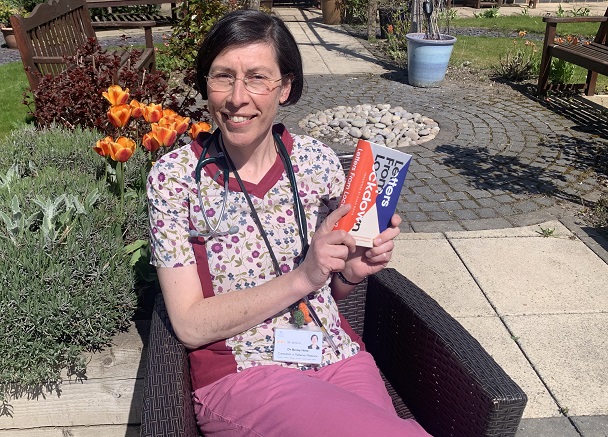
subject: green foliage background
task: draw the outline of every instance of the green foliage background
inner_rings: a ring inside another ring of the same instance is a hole
[[[99,136],[98,132],[57,128],[42,130],[27,127],[15,131],[0,141],[0,210],[9,216],[16,217],[10,206],[16,197],[22,217],[35,217],[16,238],[10,238],[8,226],[0,219],[0,337],[0,398],[6,410],[9,398],[22,395],[35,396],[46,390],[56,390],[61,378],[61,369],[67,369],[67,373],[82,377],[85,370],[81,355],[84,350],[96,350],[108,344],[117,332],[128,327],[137,304],[134,274],[129,264],[129,255],[122,250],[128,239],[146,238],[145,209],[138,198],[131,199],[121,213],[118,198],[110,193],[102,176],[104,161],[90,149]],[[48,224],[42,216],[36,200],[54,201],[63,195],[72,196],[84,204],[87,198],[96,193],[96,202],[83,213],[68,217],[61,206],[50,222],[59,230],[57,237],[51,244],[43,238],[42,230]],[[139,178],[138,167],[134,165],[129,178],[133,182]],[[11,175],[11,169],[15,163],[18,170]]]

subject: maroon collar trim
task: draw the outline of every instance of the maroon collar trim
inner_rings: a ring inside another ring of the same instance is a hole
[[[277,183],[284,171],[283,163],[279,155],[277,154],[275,162],[260,182],[256,184],[245,181],[243,181],[245,188],[249,194],[262,199],[268,191]],[[273,125],[273,132],[279,134],[286,148],[289,155],[293,152],[293,139],[284,125],[280,124]],[[191,148],[198,160],[203,150],[203,145],[205,141],[210,140],[212,133],[205,132],[200,134],[191,144]],[[224,181],[220,170],[216,164],[212,163],[204,167],[204,172],[208,177],[212,178],[219,173],[218,184],[223,185]],[[228,185],[230,190],[236,192],[240,192],[241,190],[239,185],[235,178],[231,177]]]

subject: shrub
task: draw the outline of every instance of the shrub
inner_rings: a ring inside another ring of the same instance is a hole
[[[500,15],[499,12],[499,8],[491,7],[493,8],[486,9],[482,12],[473,14],[475,18],[489,18],[489,19],[498,17]]]
[[[172,34],[166,43],[165,54],[165,68],[181,70],[194,67],[196,57],[199,47],[207,33],[219,18],[229,12],[244,7],[238,0],[190,0],[182,3],[177,9],[177,15],[182,18],[172,27]]]
[[[575,72],[575,68],[574,64],[565,61],[561,59],[552,59],[550,75],[549,76],[549,81],[553,83],[564,84],[571,82]]]
[[[82,351],[94,351],[108,344],[119,330],[127,328],[137,305],[134,275],[123,247],[128,242],[147,237],[147,228],[141,203],[135,201],[128,203],[123,214],[118,206],[118,198],[110,193],[97,175],[103,170],[99,157],[90,149],[99,132],[55,127],[40,131],[28,127],[14,132],[0,141],[0,292],[0,398],[3,403],[1,413],[10,414],[9,398],[25,395],[36,396],[46,391],[55,391],[61,380],[61,369],[67,369],[68,375],[85,376],[85,365],[81,358]]]
[[[344,3],[344,10],[345,22],[351,24],[363,24],[367,22],[367,11],[369,0],[350,0]]]
[[[521,39],[513,41],[513,49],[509,50],[504,56],[500,56],[498,65],[495,69],[497,75],[506,79],[514,81],[521,81],[526,80],[538,75],[540,64],[540,58],[535,43],[524,38],[527,32],[521,31],[519,35]]]
[[[154,102],[197,119],[203,119],[204,107],[195,107],[196,92],[192,88],[194,74],[186,71],[183,84],[176,83],[171,85],[168,76],[161,71],[142,73],[133,67],[140,52],[136,50],[131,50],[132,63],[120,69],[120,56],[109,52],[101,52],[98,43],[94,39],[83,47],[79,48],[76,55],[69,58],[68,70],[55,76],[45,75],[32,96],[26,95],[24,102],[29,108],[39,127],[48,127],[54,123],[70,128],[77,126],[84,128],[95,128],[107,134],[112,128],[106,114],[108,108],[101,94],[112,84],[118,84],[125,88],[129,88],[131,96],[141,102]]]

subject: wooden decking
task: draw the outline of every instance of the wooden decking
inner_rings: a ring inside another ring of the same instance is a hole
[[[0,437],[112,437],[117,436],[134,437],[139,435],[141,403],[147,351],[146,345],[149,332],[149,321],[134,322],[129,331],[118,334],[114,339],[113,344],[101,352],[87,355],[90,361],[87,367],[88,379],[82,382],[66,381],[62,384],[60,396],[54,393],[35,400],[19,399],[11,401],[13,408],[13,417],[0,416]]]

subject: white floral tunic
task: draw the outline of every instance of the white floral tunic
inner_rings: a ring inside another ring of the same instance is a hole
[[[265,244],[253,219],[246,199],[234,178],[230,178],[227,204],[224,214],[220,217],[223,201],[223,180],[215,165],[207,165],[202,173],[200,187],[204,210],[200,208],[194,174],[197,161],[202,151],[201,143],[210,137],[207,133],[193,143],[163,156],[152,169],[148,178],[149,213],[151,230],[152,264],[161,267],[178,267],[196,263],[205,297],[226,293],[257,286],[275,277],[273,265]],[[344,176],[337,156],[329,147],[308,136],[291,136],[281,124],[273,128],[279,133],[289,153],[307,220],[309,242],[316,228],[338,204],[344,182]],[[214,343],[190,352],[189,356],[194,389],[205,386],[226,375],[259,365],[280,365],[308,370],[310,365],[276,362],[272,360],[274,328],[289,325],[290,313],[286,310],[271,319],[227,340]],[[292,190],[281,160],[277,155],[275,164],[257,185],[244,182],[283,273],[287,273],[297,266],[301,252],[301,244],[294,210]],[[323,288],[309,295],[310,301],[340,351],[338,358],[325,340],[323,347],[323,366],[358,353],[360,340],[340,315],[330,290],[329,281]],[[220,223],[218,232],[225,232],[233,226],[238,226],[238,232],[221,236],[191,238],[188,231],[192,229],[205,233],[210,231],[201,214],[205,214],[212,229]]]

